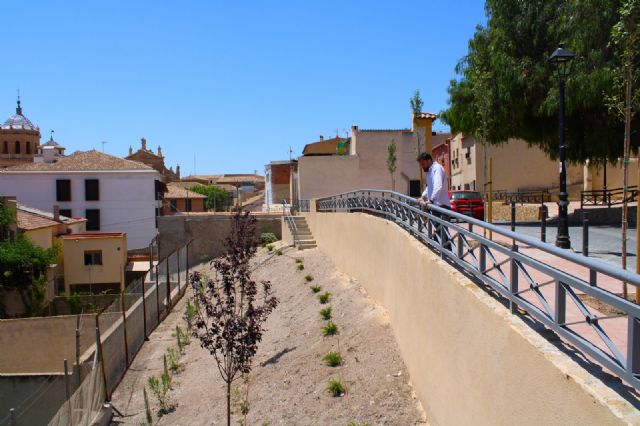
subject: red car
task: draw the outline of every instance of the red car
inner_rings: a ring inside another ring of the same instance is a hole
[[[455,191],[449,191],[449,196],[451,203],[452,210],[458,213],[474,217],[474,218],[484,220],[484,202],[481,194],[475,191],[463,190],[457,190]]]

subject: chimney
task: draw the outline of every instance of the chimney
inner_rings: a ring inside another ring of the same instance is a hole
[[[60,220],[60,210],[59,205],[54,205],[53,208],[53,220],[57,222],[61,221]]]
[[[320,141],[324,141],[324,137],[321,135],[320,134],[319,139]]]

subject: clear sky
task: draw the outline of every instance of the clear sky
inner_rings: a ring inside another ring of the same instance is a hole
[[[298,157],[305,144],[349,130],[352,124],[364,128],[402,128],[411,126],[408,99],[416,88],[422,92],[426,111],[438,112],[446,106],[448,81],[454,77],[454,65],[464,55],[476,25],[485,22],[483,0],[360,1],[252,0],[240,1],[18,1],[2,8],[0,33],[3,44],[0,72],[0,121],[15,112],[16,89],[20,89],[25,115],[41,128],[44,142],[54,128],[56,139],[71,151],[104,148],[107,153],[125,156],[131,144],[137,150],[140,138],[145,136],[151,149],[161,145],[168,166],[180,163],[183,175],[193,173],[195,155],[197,174],[264,171],[264,163],[288,158],[289,145]]]

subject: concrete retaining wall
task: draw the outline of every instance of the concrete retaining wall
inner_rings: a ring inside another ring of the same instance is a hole
[[[339,270],[358,279],[372,297],[388,309],[392,326],[415,390],[427,413],[431,425],[507,425],[580,425],[639,424],[639,413],[631,404],[586,371],[480,288],[396,225],[383,219],[360,213],[308,213],[307,220],[320,249],[332,258]]]
[[[200,215],[188,215],[166,216],[158,218],[159,237],[158,238],[160,259],[181,247],[189,241],[193,240],[189,250],[189,264],[194,265],[222,254],[224,249],[224,241],[230,232],[232,216],[228,214],[204,214]],[[257,233],[272,232],[279,238],[281,237],[281,215],[256,215],[257,221]]]

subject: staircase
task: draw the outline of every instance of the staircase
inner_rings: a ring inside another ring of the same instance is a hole
[[[305,217],[301,216],[292,216],[293,222],[295,225],[295,230],[292,229],[292,233],[294,234],[294,243],[296,247],[300,250],[314,248],[317,246],[312,234],[306,221]]]

